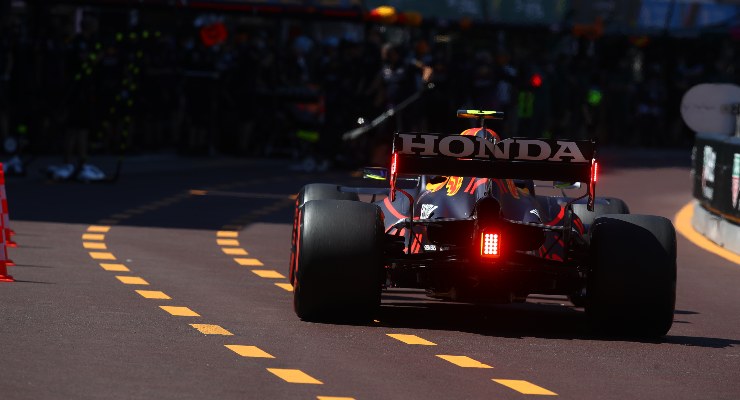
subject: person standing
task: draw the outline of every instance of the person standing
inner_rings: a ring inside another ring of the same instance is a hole
[[[72,40],[68,55],[70,69],[68,78],[70,82],[66,97],[66,103],[62,106],[67,108],[65,124],[64,157],[64,165],[52,171],[52,178],[57,179],[75,179],[83,169],[87,160],[89,135],[94,122],[96,102],[95,66],[98,61],[95,48],[95,35],[97,28],[97,21],[86,15],[80,23],[81,32]]]

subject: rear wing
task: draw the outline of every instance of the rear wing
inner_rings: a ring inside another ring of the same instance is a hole
[[[394,137],[390,182],[393,196],[398,173],[458,176],[472,176],[486,178],[525,179],[578,182],[588,183],[589,209],[591,211],[595,192],[596,174],[597,170],[595,141],[584,140],[510,138],[495,143],[483,137],[456,135],[443,135],[423,133],[396,133]]]

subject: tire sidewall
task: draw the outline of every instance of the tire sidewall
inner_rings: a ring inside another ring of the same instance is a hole
[[[603,215],[596,219],[591,230],[591,243],[587,289],[586,311],[594,325],[601,330],[645,336],[661,336],[668,332],[672,324],[676,295],[676,245],[675,230],[669,220],[661,217],[637,215]]]
[[[313,320],[365,318],[375,312],[380,302],[382,263],[382,240],[383,228],[378,207],[372,204],[339,200],[312,200],[299,207],[299,221],[297,229],[296,268],[294,275],[294,307],[297,315],[306,320]]]

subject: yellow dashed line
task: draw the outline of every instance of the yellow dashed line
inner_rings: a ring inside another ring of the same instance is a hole
[[[322,382],[297,369],[287,369],[267,368],[267,371],[277,376],[285,381],[290,383],[305,384],[323,384]]]
[[[523,394],[534,395],[538,395],[557,396],[557,394],[544,388],[523,380],[492,379],[493,381],[510,388],[514,390]]]
[[[249,255],[247,251],[241,248],[237,248],[225,247],[221,249],[225,254],[235,256],[240,255],[238,256],[245,255],[243,256]]]
[[[160,291],[142,290],[135,290],[138,294],[145,298],[150,299],[156,299],[169,300],[172,298],[171,297]]]
[[[238,240],[234,239],[217,239],[217,244],[221,246],[239,246],[239,244]]]
[[[432,346],[437,344],[429,341],[415,335],[407,334],[386,334],[390,337],[400,341],[407,344],[414,345],[425,345]]]
[[[82,235],[82,240],[97,240],[101,241],[105,239],[105,235],[103,234],[96,234],[86,233]]]
[[[674,219],[676,230],[695,245],[707,251],[715,254],[737,264],[740,264],[740,255],[734,253],[718,245],[696,231],[691,224],[694,210],[694,202],[692,201],[683,207],[676,215]]]
[[[147,281],[142,278],[133,276],[116,276],[117,279],[121,282],[125,284],[136,285],[150,285]]]
[[[257,259],[251,258],[234,258],[234,259],[239,265],[244,266],[263,266],[264,264]]]
[[[203,190],[190,190],[189,192],[191,195],[202,196],[207,194],[207,191]]]
[[[262,278],[270,278],[281,279],[286,277],[284,276],[278,272],[273,270],[253,270],[251,271]]]
[[[230,231],[217,231],[217,237],[224,238],[237,238],[239,234],[240,233],[236,231],[232,231],[228,230]]]
[[[89,232],[96,232],[105,233],[109,232],[110,228],[110,226],[101,226],[91,225],[93,226],[89,226],[87,230]]]
[[[86,249],[107,250],[107,247],[105,243],[95,242],[83,242],[83,247]]]
[[[131,271],[123,264],[122,264],[100,263],[101,268],[102,268],[107,271],[111,271],[126,272]]]
[[[276,286],[280,287],[280,288],[290,292],[293,292],[293,286],[289,283],[275,283]]]
[[[186,317],[188,316],[199,317],[200,315],[195,312],[187,307],[169,306],[160,306],[160,308],[174,316],[182,316]]]
[[[217,325],[205,324],[191,324],[189,325],[206,335],[217,335],[232,336],[233,334],[227,330],[222,327]]]
[[[94,259],[105,260],[116,260],[116,258],[112,253],[108,252],[90,252],[90,256]]]
[[[276,358],[268,353],[262,350],[255,346],[235,345],[225,345],[225,347],[231,350],[237,354],[243,357],[258,358]]]
[[[458,366],[466,368],[485,368],[487,369],[494,368],[489,365],[485,364],[466,356],[442,355],[438,355],[436,356]]]

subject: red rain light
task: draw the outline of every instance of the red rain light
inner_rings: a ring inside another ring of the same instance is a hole
[[[501,236],[499,233],[489,232],[483,232],[481,235],[481,257],[486,258],[492,259],[499,258],[501,253]]]
[[[592,183],[596,183],[597,182],[598,174],[598,162],[594,161],[592,166],[592,170],[591,179]]]
[[[590,182],[588,188],[588,199],[587,208],[590,212],[594,210],[595,190],[596,183],[598,178],[598,164],[596,160],[592,159],[591,171]]]
[[[391,168],[391,172],[390,170],[391,175],[391,179],[396,175],[397,169],[397,153],[393,153]]]
[[[398,167],[397,164],[398,162],[397,153],[393,152],[390,174],[390,191],[389,196],[391,201],[395,201],[396,195],[396,189],[397,171]]]

